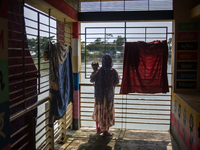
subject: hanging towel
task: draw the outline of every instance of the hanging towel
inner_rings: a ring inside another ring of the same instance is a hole
[[[58,43],[54,44],[50,43],[48,45],[47,43],[44,53],[43,58],[50,61],[49,79],[50,93],[51,98],[50,100],[49,121],[49,126],[52,127],[54,121],[60,119],[65,113],[69,102],[73,102],[74,91],[73,90],[73,75],[71,57],[71,50],[72,50],[70,46],[65,46]]]
[[[123,77],[121,87],[120,94],[135,93],[164,93],[169,92],[168,82],[167,75],[167,68],[168,50],[167,41],[165,40],[163,41],[155,41],[147,43],[142,41],[138,42],[126,42],[125,45],[124,53],[123,68]]]

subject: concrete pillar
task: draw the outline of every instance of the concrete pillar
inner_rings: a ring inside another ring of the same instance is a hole
[[[74,94],[73,111],[73,129],[74,129],[78,130],[80,127],[80,100],[79,83],[79,65],[81,65],[79,59],[80,55],[79,57],[79,23],[77,22],[73,22],[72,26],[73,30],[72,45],[72,62],[73,72],[74,88]]]

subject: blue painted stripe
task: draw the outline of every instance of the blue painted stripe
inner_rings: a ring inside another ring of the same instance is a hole
[[[74,85],[74,90],[79,90],[79,73],[73,73],[73,77]]]

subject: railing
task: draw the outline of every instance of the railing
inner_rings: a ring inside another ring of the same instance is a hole
[[[112,128],[131,129],[136,129],[159,130],[169,130],[170,121],[171,101],[171,95],[170,93],[164,94],[138,94],[140,93],[132,94],[119,94],[119,90],[121,85],[120,84],[116,86],[115,91],[114,106],[115,104],[115,124]],[[94,92],[94,85],[90,83],[81,83],[80,86],[80,97],[81,115],[80,113],[81,126],[95,126],[93,119],[92,121],[92,116],[94,105]]]
[[[43,150],[50,149],[54,149],[54,143],[58,141],[65,141],[66,139],[66,129],[70,127],[72,128],[72,120],[73,120],[72,116],[73,116],[72,112],[73,106],[71,102],[68,106],[67,110],[63,118],[58,121],[54,122],[53,126],[52,128],[48,127],[49,111],[49,101],[50,97],[48,97],[44,99],[29,107],[25,110],[15,115],[11,116],[10,121],[12,122],[11,123],[25,114],[39,107],[44,107],[43,112],[39,115],[37,117],[31,116],[30,115],[26,117],[27,122],[25,125],[20,128],[17,132],[13,133],[10,137],[12,138],[24,130],[29,131],[11,145],[11,149],[12,148],[23,140],[28,139],[19,149],[23,149],[28,143],[32,148],[33,149],[38,149],[40,150],[45,149]]]

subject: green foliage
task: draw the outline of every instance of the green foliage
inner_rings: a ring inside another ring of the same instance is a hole
[[[114,43],[116,43],[116,47],[117,51],[123,51],[125,40],[125,38],[121,36],[118,36],[116,42],[114,39]]]
[[[170,52],[172,48],[172,38],[169,38],[167,42],[168,44],[168,48]]]
[[[92,42],[88,45],[87,46],[87,50],[92,51],[103,51],[104,49],[104,44],[102,40],[101,42],[101,38],[97,38],[94,42]]]
[[[37,50],[35,52],[37,57],[38,55],[38,37],[34,38],[30,38],[30,40],[28,37],[27,41],[28,39],[28,46],[30,50],[30,51]],[[43,56],[44,50],[46,45],[49,41],[49,37],[41,37],[39,38],[40,46],[40,56]],[[51,36],[50,39],[51,42],[54,43],[56,42],[52,40],[54,39],[53,38],[56,36]]]
[[[95,56],[101,55],[105,53],[108,53],[113,56],[111,57],[116,57],[120,55],[120,56],[123,55],[124,45],[126,40],[125,37],[119,36],[118,36],[116,40],[113,40],[113,42],[108,42],[111,37],[113,37],[113,35],[111,34],[107,34],[106,37],[107,40],[106,41],[102,41],[102,39],[98,37],[98,38],[89,44],[87,46],[86,52],[86,56],[89,58],[93,58]],[[85,41],[81,41],[81,58],[84,59],[85,55]],[[169,38],[168,41],[169,54],[171,58],[172,41],[172,38]]]

